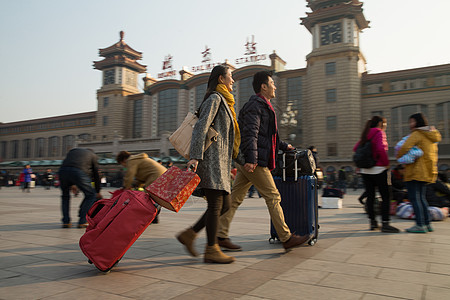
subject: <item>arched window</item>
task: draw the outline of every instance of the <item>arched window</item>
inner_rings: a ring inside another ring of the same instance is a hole
[[[54,137],[50,137],[48,141],[48,156],[51,157],[55,157],[59,156],[60,150],[60,138],[56,136],[52,136]]]
[[[437,128],[440,132],[442,136],[442,142],[444,143],[448,143],[450,138],[450,101],[440,103],[436,105],[436,126]]]
[[[37,138],[35,141],[35,157],[41,158],[39,157],[44,157],[45,151],[45,139],[43,138]]]
[[[142,130],[143,110],[143,101],[144,100],[140,99],[139,100],[135,100],[133,104],[133,135],[132,133],[133,138],[142,138]]]
[[[32,155],[31,150],[32,144],[32,140],[30,139],[26,139],[22,141],[22,151],[23,155],[21,155],[25,158],[30,158]]]
[[[177,128],[177,123],[178,101],[178,89],[168,89],[163,91],[159,92],[158,103],[158,135],[160,135],[164,132],[174,132]]]
[[[70,150],[74,147],[75,143],[75,136],[73,135],[66,135],[68,136],[64,136],[62,140],[62,155],[65,156],[69,150]]]
[[[252,86],[252,82],[253,78],[251,77],[247,77],[240,80],[239,81],[239,93],[237,98],[238,104],[238,109],[239,111],[250,98],[254,93],[253,87]]]
[[[202,84],[201,84],[195,87],[195,108],[193,109],[197,110],[202,102],[204,97],[206,93],[207,85],[206,83]]]
[[[11,158],[14,159],[18,158],[19,156],[19,141],[17,140],[12,140],[10,146],[11,144]]]

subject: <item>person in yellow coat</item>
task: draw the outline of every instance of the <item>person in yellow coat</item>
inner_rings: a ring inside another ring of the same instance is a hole
[[[123,185],[124,189],[131,189],[135,185],[139,188],[144,188],[149,185],[165,172],[168,170],[163,166],[154,160],[148,157],[147,153],[143,153],[132,155],[127,151],[120,151],[116,158],[117,162],[126,168],[126,173],[124,177]],[[158,223],[159,221],[158,216],[156,216],[152,223]]]
[[[433,231],[430,221],[428,210],[428,204],[426,198],[426,184],[435,182],[438,174],[437,166],[438,156],[438,147],[437,143],[441,140],[441,134],[433,126],[429,126],[426,117],[421,113],[417,113],[409,116],[409,125],[411,132],[409,137],[397,153],[397,158],[401,157],[408,152],[411,148],[415,146],[421,149],[424,154],[416,159],[413,163],[405,165],[405,169],[404,180],[406,184],[408,192],[408,198],[413,206],[416,219],[416,224],[405,231],[415,233],[425,233]]]

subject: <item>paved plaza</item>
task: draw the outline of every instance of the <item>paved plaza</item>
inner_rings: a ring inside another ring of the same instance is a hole
[[[215,299],[241,299],[245,300],[268,299],[450,299],[450,221],[434,222],[435,232],[426,234],[385,234],[378,231],[372,232],[368,230],[368,222],[357,199],[361,189],[345,196],[343,209],[320,209],[320,233],[318,243],[313,246],[306,245],[285,253],[281,244],[269,244],[269,216],[263,199],[247,198],[238,211],[231,228],[232,240],[243,247],[243,251],[234,253],[237,262],[228,265],[204,264],[201,257],[195,258],[188,256],[175,238],[175,234],[193,223],[205,210],[206,203],[202,198],[192,197],[178,214],[164,209],[160,216],[160,223],[151,225],[129,250],[117,266],[109,274],[104,274],[88,263],[78,246],[78,241],[85,230],[76,228],[61,229],[60,193],[58,189],[46,190],[39,186],[28,193],[24,193],[16,187],[0,189],[0,299]],[[400,220],[394,217],[393,224],[403,230],[412,225],[414,221]],[[71,213],[75,222],[81,197],[72,198]],[[197,242],[197,248],[201,253],[205,244],[205,235],[202,231]],[[104,196],[113,189],[103,189]]]

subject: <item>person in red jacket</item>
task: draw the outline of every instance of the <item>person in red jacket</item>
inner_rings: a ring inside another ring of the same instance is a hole
[[[367,211],[370,222],[370,230],[373,230],[379,227],[376,219],[374,207],[375,197],[375,188],[377,186],[382,198],[382,224],[381,231],[388,233],[397,233],[400,231],[389,224],[390,218],[389,212],[390,208],[390,199],[388,185],[389,160],[387,155],[388,145],[385,132],[387,126],[387,122],[385,118],[378,116],[374,116],[369,120],[367,121],[360,140],[355,146],[353,150],[355,152],[359,144],[364,144],[368,141],[371,140],[372,158],[376,161],[375,166],[368,168],[361,168],[360,172],[363,178],[367,194]]]

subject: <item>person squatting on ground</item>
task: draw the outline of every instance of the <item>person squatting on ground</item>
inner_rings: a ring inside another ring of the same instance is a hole
[[[123,185],[124,189],[128,190],[135,186],[138,188],[144,188],[152,183],[160,176],[168,170],[165,167],[154,160],[148,157],[147,153],[141,153],[136,155],[132,155],[127,151],[120,151],[115,159],[118,163],[126,168],[126,173],[124,177]],[[159,223],[159,218],[158,214],[152,222],[153,223]]]
[[[96,155],[91,149],[75,148],[68,152],[59,170],[60,187],[62,191],[62,212],[63,216],[62,220],[64,229],[72,227],[70,215],[70,194],[71,186],[74,185],[78,187],[84,194],[84,198],[80,205],[79,212],[79,217],[78,228],[84,228],[88,226],[86,219],[86,215],[91,206],[95,203],[96,199],[101,199],[102,197],[100,193],[100,182],[98,166],[98,160]],[[94,182],[95,189],[92,185],[91,182]]]
[[[276,156],[279,148],[283,150],[294,150],[291,145],[279,140],[277,128],[276,115],[270,100],[274,98],[276,88],[270,72],[262,71],[255,74],[253,80],[253,88],[256,94],[252,96],[239,112],[239,126],[241,133],[241,141],[239,159],[237,159],[237,173],[231,195],[232,200],[230,209],[220,217],[220,221],[218,234],[219,244],[224,250],[239,251],[241,247],[232,243],[229,237],[229,228],[236,211],[243,201],[250,187],[254,185],[265,200],[274,227],[285,249],[289,249],[300,245],[306,242],[310,236],[299,236],[291,233],[285,221],[283,211],[280,204],[281,198],[270,171],[274,169]]]
[[[401,157],[409,151],[412,147],[416,146],[423,151],[423,155],[419,157],[411,164],[405,164],[405,172],[404,179],[408,192],[408,198],[414,209],[416,225],[406,229],[407,232],[418,233],[424,233],[433,231],[430,221],[428,210],[428,204],[426,198],[426,184],[436,182],[438,172],[437,168],[438,152],[437,142],[441,141],[441,133],[432,126],[428,126],[428,122],[425,116],[421,113],[417,113],[410,116],[409,121],[409,125],[411,132],[410,136],[401,147],[397,154],[397,158]]]
[[[241,140],[234,107],[235,100],[231,93],[234,82],[230,68],[220,65],[213,68],[208,80],[207,89],[204,99],[199,109],[199,119],[194,128],[191,141],[190,158],[188,166],[192,166],[201,179],[199,186],[204,192],[207,202],[207,209],[200,219],[191,227],[177,235],[177,239],[183,244],[191,255],[198,256],[194,246],[194,241],[199,231],[206,226],[207,243],[204,255],[204,262],[211,263],[232,263],[236,258],[224,254],[220,249],[217,243],[217,228],[220,216],[229,209],[231,198],[231,169],[232,159],[237,157]],[[219,134],[217,140],[205,151],[205,142],[207,131],[211,125]]]
[[[370,220],[370,230],[373,230],[379,227],[377,221],[374,207],[375,199],[375,188],[377,186],[382,198],[381,212],[382,214],[382,224],[381,231],[388,233],[399,233],[398,229],[389,225],[390,217],[389,213],[390,209],[390,199],[388,183],[389,161],[387,153],[388,149],[388,145],[385,132],[387,125],[386,119],[379,116],[374,116],[369,120],[367,121],[364,129],[361,135],[361,138],[354,147],[353,151],[355,152],[359,145],[364,145],[367,141],[371,141],[372,158],[376,161],[375,166],[370,168],[361,168],[360,172],[362,175],[365,186],[365,191],[367,194],[367,204],[366,202],[368,216]]]

